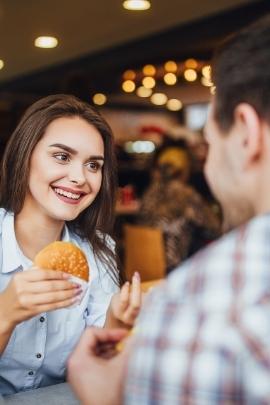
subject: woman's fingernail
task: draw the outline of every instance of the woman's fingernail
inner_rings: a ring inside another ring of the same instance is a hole
[[[140,279],[140,276],[139,272],[135,272],[133,276],[134,277],[138,279]]]

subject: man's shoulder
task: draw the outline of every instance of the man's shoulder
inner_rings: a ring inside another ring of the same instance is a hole
[[[265,254],[269,251],[270,237],[270,215],[260,216],[255,218],[243,225],[229,232],[199,251],[180,265],[169,275],[168,279],[167,288],[176,292],[179,296],[179,290],[186,288],[187,283],[194,282],[198,282],[199,278],[204,279],[211,278],[215,279],[217,274],[222,278],[229,280],[230,274],[234,271],[236,262],[241,258],[241,265],[245,271],[250,272],[250,264],[261,259],[265,261]]]

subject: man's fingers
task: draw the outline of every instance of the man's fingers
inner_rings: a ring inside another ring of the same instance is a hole
[[[75,350],[78,354],[80,352],[82,353],[91,352],[96,355],[100,347],[107,344],[116,343],[122,339],[126,336],[128,332],[124,329],[104,329],[90,327],[86,329],[81,338],[80,341]]]

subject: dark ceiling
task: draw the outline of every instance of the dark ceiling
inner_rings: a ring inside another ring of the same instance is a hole
[[[0,143],[4,144],[22,111],[33,101],[45,95],[56,93],[71,93],[89,101],[91,95],[97,91],[109,94],[121,94],[120,87],[123,70],[131,68],[136,69],[147,63],[160,64],[169,59],[180,61],[190,57],[206,60],[211,58],[213,50],[217,44],[221,40],[228,34],[235,31],[269,12],[270,12],[270,0],[258,0],[206,17],[187,22],[137,40],[133,40],[104,50],[92,52],[88,55],[49,67],[43,68],[36,72],[22,75],[13,79],[8,79],[0,83],[0,126],[1,136]]]

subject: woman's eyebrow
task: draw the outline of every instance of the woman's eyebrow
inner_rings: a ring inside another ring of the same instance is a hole
[[[56,147],[64,150],[70,153],[75,155],[75,154],[79,153],[77,151],[70,147],[66,145],[58,143],[54,144],[49,145],[49,147]]]
[[[79,152],[74,149],[66,145],[58,143],[54,144],[49,145],[49,147],[56,147],[64,150],[74,155],[75,155]],[[100,155],[91,155],[88,160],[103,160],[104,162],[104,156]]]

